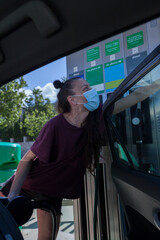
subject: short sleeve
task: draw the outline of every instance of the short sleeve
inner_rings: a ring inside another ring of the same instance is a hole
[[[36,140],[31,147],[31,150],[38,158],[40,162],[48,163],[50,162],[51,152],[53,151],[54,145],[54,127],[52,123],[51,125],[51,119],[50,121],[46,123],[40,132]]]

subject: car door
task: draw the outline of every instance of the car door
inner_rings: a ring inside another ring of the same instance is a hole
[[[122,213],[123,224],[124,232],[126,232],[126,239],[130,240],[141,239],[160,239],[160,89],[160,63],[159,59],[160,55],[160,45],[131,73],[109,98],[105,104],[103,110],[113,161],[111,169],[112,173],[112,177],[119,195],[121,204],[123,208],[124,218]],[[123,103],[122,111],[113,114],[111,118],[106,114],[111,105],[115,104],[115,110],[119,100]],[[132,105],[123,110],[128,104]]]

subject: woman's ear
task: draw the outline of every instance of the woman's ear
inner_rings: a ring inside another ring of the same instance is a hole
[[[77,104],[74,99],[73,96],[68,96],[67,99],[70,105],[76,105]]]

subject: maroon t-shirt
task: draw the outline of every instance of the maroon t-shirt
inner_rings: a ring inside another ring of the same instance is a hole
[[[22,188],[45,194],[49,196],[56,197],[72,199],[78,198],[80,197],[81,189],[83,182],[83,178],[86,170],[85,157],[85,153],[84,149],[87,142],[87,138],[85,130],[85,126],[80,128],[74,126],[67,122],[63,115],[64,114],[60,114],[53,118],[45,124],[40,133],[38,137],[34,143],[31,148],[32,152],[37,156],[37,159],[33,161],[32,167],[26,179]],[[101,109],[99,117],[100,123],[100,130],[104,135],[104,121],[103,121]]]

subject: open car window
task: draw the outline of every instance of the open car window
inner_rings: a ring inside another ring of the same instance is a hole
[[[117,101],[127,105],[126,101],[132,101],[132,106],[128,108],[121,112],[118,112],[112,116],[112,127],[110,127],[112,132],[111,136],[112,140],[112,148],[114,148],[115,159],[129,166],[133,165],[134,168],[138,170],[149,174],[160,175],[159,167],[160,151],[160,109],[159,105],[160,97],[160,64],[156,65],[156,66],[151,68],[149,72],[141,78],[139,80],[121,99]],[[124,145],[122,146],[118,139],[119,139],[113,130],[113,126],[115,127]],[[126,156],[124,146],[128,151],[130,157]],[[131,158],[132,163],[129,162]]]

